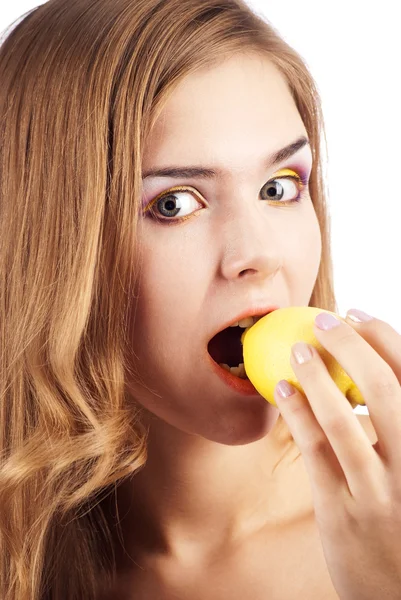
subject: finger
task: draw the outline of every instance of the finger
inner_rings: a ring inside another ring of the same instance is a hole
[[[401,437],[401,387],[395,374],[389,365],[363,337],[351,325],[340,319],[340,326],[326,330],[321,330],[315,324],[314,333],[317,339],[337,361],[348,374],[358,387],[364,397],[378,440],[377,446],[384,457],[397,463],[401,469],[401,449],[399,441]],[[378,323],[375,327],[371,327],[371,337],[378,339],[385,329]],[[365,447],[362,452],[367,452]]]
[[[388,323],[375,317],[371,317],[362,311],[355,309],[351,309],[347,312],[346,319],[347,323],[355,329],[359,335],[363,337],[366,341],[383,359],[391,368],[396,376],[399,383],[401,385],[401,334]],[[370,317],[369,320],[363,321],[357,320],[366,314],[365,318]],[[361,317],[354,316],[361,315]]]
[[[275,401],[284,419],[288,426],[296,444],[302,455],[309,478],[316,508],[322,508],[336,505],[340,498],[345,492],[350,493],[343,471],[326,435],[316,418],[305,395],[291,385],[293,392],[291,396],[284,398],[279,393],[280,381],[274,392]]]
[[[295,344],[291,356],[291,366],[302,387],[317,421],[322,429],[330,444],[343,472],[350,492],[353,496],[358,497],[371,490],[376,488],[379,472],[382,467],[381,462],[367,435],[355,415],[349,402],[333,380],[325,364],[318,351],[312,346],[308,346],[311,352],[311,358],[299,365],[294,357],[302,344]]]

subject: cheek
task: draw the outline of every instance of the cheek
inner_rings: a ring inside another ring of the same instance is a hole
[[[184,225],[178,225],[154,227],[150,227],[143,249],[142,269],[143,275],[139,290],[139,310],[147,321],[156,318],[160,321],[169,323],[181,315],[185,315],[197,310],[200,297],[204,296],[204,288],[213,269],[213,259],[212,252],[208,253],[202,252],[202,248],[211,246],[204,238],[204,231],[190,227],[186,229]]]
[[[294,280],[297,281],[302,288],[309,289],[313,286],[317,277],[321,260],[322,246],[322,239],[318,219],[313,211],[313,216],[297,229],[296,233],[292,236],[288,243],[288,257],[291,262],[287,264],[291,270]]]
[[[199,252],[198,247],[184,249],[176,245],[164,243],[160,245],[160,241],[143,253],[142,276],[138,288],[135,321],[131,326],[131,336],[132,344],[137,353],[143,356],[145,351],[149,358],[157,347],[157,355],[171,352],[171,344],[176,342],[179,331],[186,330],[196,327],[195,319],[199,317],[199,310],[200,298],[204,297],[204,290],[207,266],[204,257]]]

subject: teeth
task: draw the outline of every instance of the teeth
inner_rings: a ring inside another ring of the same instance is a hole
[[[251,326],[255,323],[261,318],[263,318],[261,316],[257,317],[253,317],[251,316],[238,321],[229,326],[232,327],[236,327],[238,326],[242,328],[246,328]]]
[[[224,363],[219,363],[219,366],[230,372],[234,375],[243,379],[249,379],[246,374],[244,367],[244,363],[240,363],[237,367],[231,367]],[[245,318],[234,323],[229,327],[240,327],[245,329],[245,330],[249,328],[260,319],[263,317],[261,316],[251,316],[246,318]],[[245,335],[245,331],[242,335]],[[242,337],[241,340],[242,343]]]
[[[218,364],[226,370],[229,371],[233,374],[243,379],[249,379],[246,375],[244,367],[244,363],[240,363],[237,367],[229,367],[229,365],[222,363]]]

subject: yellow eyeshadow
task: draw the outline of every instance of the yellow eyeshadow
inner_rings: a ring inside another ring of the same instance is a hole
[[[145,207],[144,212],[145,213],[161,198],[177,191],[185,191],[192,190],[196,197],[198,194],[192,186],[188,185],[178,185],[163,191],[160,193]],[[289,176],[298,179],[301,183],[302,179],[299,173],[291,169],[283,168],[273,174],[269,181]],[[285,202],[278,201],[281,204],[285,204]],[[182,220],[188,217],[182,217],[181,220]],[[179,222],[179,220],[176,221]]]
[[[274,174],[274,179],[284,176],[295,176],[296,178],[301,179],[300,178],[299,174],[294,171],[290,169],[282,169],[280,170]]]

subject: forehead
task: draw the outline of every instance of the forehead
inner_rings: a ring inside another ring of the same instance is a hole
[[[184,78],[172,92],[157,120],[146,145],[144,156],[144,165],[185,161],[189,163],[218,161],[220,156],[224,156],[225,160],[234,164],[243,159],[243,150],[258,157],[285,145],[298,134],[307,133],[284,77],[271,61],[264,57],[239,55],[211,68],[203,69]]]

